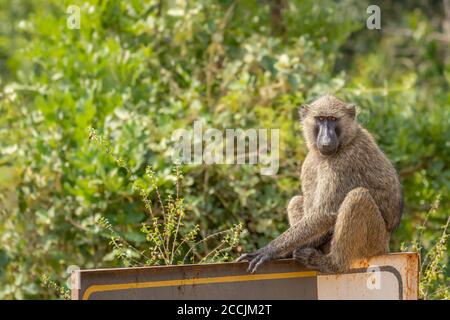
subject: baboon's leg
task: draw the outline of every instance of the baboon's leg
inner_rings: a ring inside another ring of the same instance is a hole
[[[294,196],[289,202],[287,208],[288,218],[290,226],[292,226],[298,222],[299,221],[300,221],[303,216],[303,197],[301,196]]]
[[[383,218],[369,191],[364,188],[356,188],[347,194],[339,209],[331,243],[330,253],[324,254],[313,248],[305,248],[294,251],[294,257],[309,267],[316,268],[323,272],[330,272],[337,273],[346,271],[350,266],[353,259],[360,258],[367,258],[387,252],[387,244],[389,237]]]

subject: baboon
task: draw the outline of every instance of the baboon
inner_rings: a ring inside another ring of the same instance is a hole
[[[352,261],[357,258],[367,258],[388,252],[388,243],[391,234],[399,224],[403,208],[403,198],[398,176],[393,166],[377,145],[372,135],[357,122],[355,105],[346,103],[331,95],[325,95],[309,105],[305,105],[300,108],[300,115],[304,138],[308,149],[308,153],[301,169],[301,183],[302,195],[294,196],[289,203],[287,209],[290,228],[266,246],[254,252],[242,255],[237,261],[249,260],[248,271],[253,273],[264,263],[270,260],[291,256],[305,265],[325,273],[342,273],[349,269]]]

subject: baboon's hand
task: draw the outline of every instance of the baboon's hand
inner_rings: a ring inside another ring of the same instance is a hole
[[[249,262],[249,266],[247,270],[248,272],[255,273],[260,266],[266,262],[276,259],[277,257],[276,251],[270,246],[266,246],[252,253],[250,253],[244,254],[237,259],[236,262],[238,262],[246,260]]]

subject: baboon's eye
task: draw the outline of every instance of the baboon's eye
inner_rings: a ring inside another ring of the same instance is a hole
[[[337,118],[333,117],[329,117],[329,120],[333,121],[337,121]]]
[[[325,117],[321,116],[320,117],[319,115],[318,120],[322,122],[323,121],[325,121]]]

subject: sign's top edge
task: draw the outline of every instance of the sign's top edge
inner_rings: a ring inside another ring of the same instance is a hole
[[[74,272],[81,273],[93,273],[98,272],[113,271],[117,272],[135,270],[147,270],[156,268],[160,269],[183,268],[212,267],[217,267],[235,265],[240,265],[248,263],[246,262],[225,262],[223,263],[217,263],[195,264],[173,265],[150,266],[136,267],[114,268],[107,268],[91,269],[77,270]],[[380,256],[378,257],[383,257],[389,259],[389,257],[400,256],[416,256],[419,254],[415,252],[396,252]],[[272,262],[276,264],[278,263],[285,264],[294,263],[298,263],[293,259],[280,259]],[[310,270],[305,268],[305,271]]]

